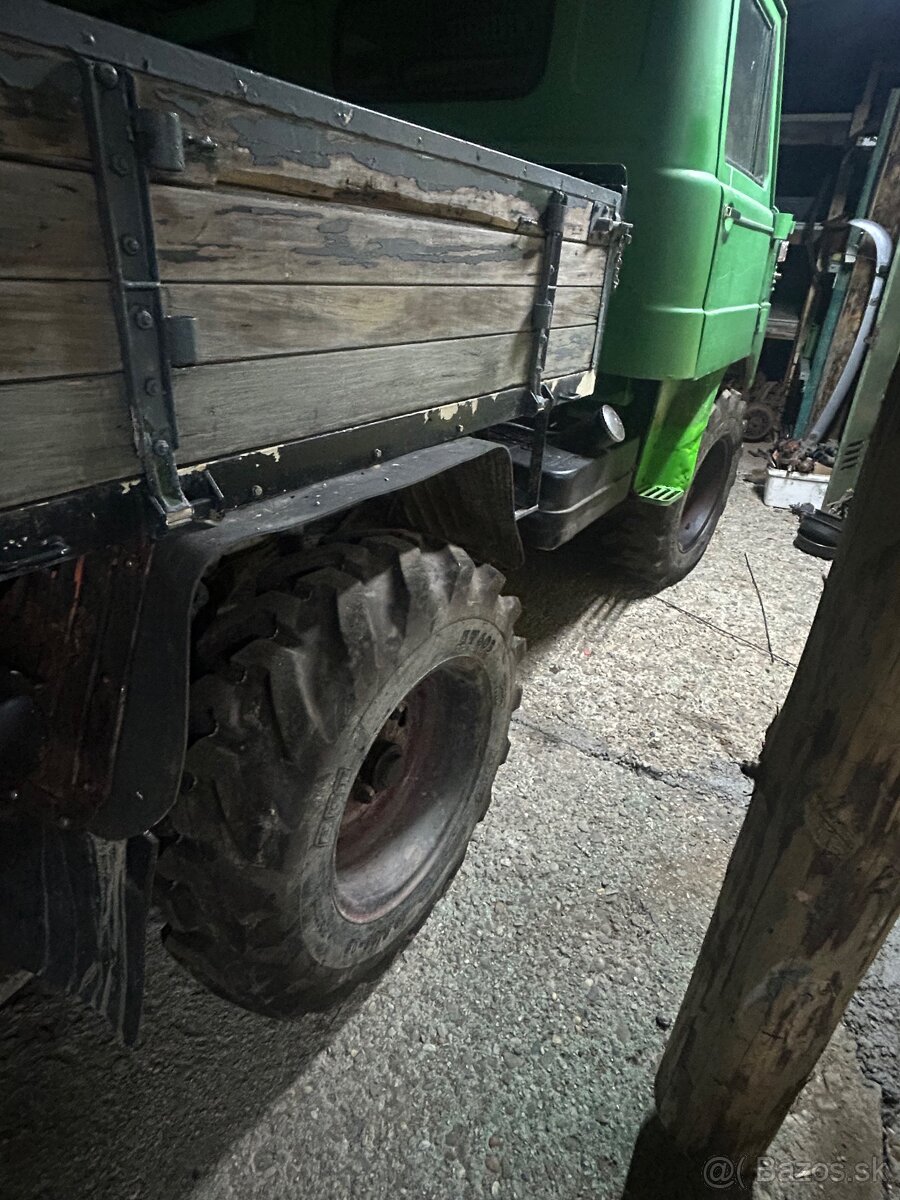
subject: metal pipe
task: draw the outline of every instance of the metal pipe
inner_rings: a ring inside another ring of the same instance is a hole
[[[866,307],[857,335],[843,371],[833,392],[819,416],[804,439],[806,443],[815,444],[823,440],[841,410],[867,351],[868,339],[873,329],[893,251],[893,242],[887,230],[878,223],[865,219],[858,218],[850,220],[849,224],[859,229],[873,240],[876,253],[876,270]]]

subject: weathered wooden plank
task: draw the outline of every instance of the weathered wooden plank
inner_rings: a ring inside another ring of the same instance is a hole
[[[93,177],[83,172],[0,160],[0,278],[97,280],[107,278],[108,272],[101,234]]]
[[[136,81],[141,104],[180,113],[188,138],[189,167],[178,181],[193,186],[237,185],[282,193],[345,199],[403,211],[427,212],[507,229],[537,231],[551,188],[529,176],[529,164],[523,162],[517,175],[499,173],[488,166],[454,161],[452,139],[446,141],[446,158],[425,149],[413,150],[353,129],[354,107],[335,100],[330,124],[303,107],[304,90],[296,88],[292,111],[278,112],[252,102],[252,97],[224,96],[138,73]],[[81,76],[75,59],[30,42],[0,36],[0,155],[59,165],[88,167],[91,159],[83,109]],[[564,222],[564,237],[577,241],[585,240],[593,201],[570,194]]]
[[[424,421],[434,407],[524,383],[532,335],[521,333],[424,344],[296,356],[185,368],[176,372],[176,400],[181,436],[178,459],[182,466],[262,445],[269,445],[403,413],[421,411]],[[121,375],[99,376],[0,384],[0,507],[32,501],[109,480],[135,478],[139,473]],[[587,369],[595,327],[587,325],[553,331],[544,375],[547,379]]]
[[[418,344],[202,366],[176,371],[175,391],[180,433],[180,461],[189,462],[362,423],[489,393],[525,382],[532,334],[521,333]],[[548,349],[546,371],[547,377],[586,369],[593,343],[593,326],[556,330]]]
[[[5,380],[113,372],[121,368],[117,331],[107,284],[102,282],[0,281],[0,327],[3,331],[0,343],[0,380]]]
[[[0,505],[5,506],[54,495],[104,481],[138,474],[139,467],[133,447],[131,427],[120,374],[88,378],[33,381],[0,385]]]
[[[523,283],[537,275],[544,242],[539,237],[513,234],[481,227],[319,201],[158,186],[151,191],[161,273],[163,280],[349,283]]]
[[[163,290],[167,312],[197,317],[200,362],[221,361],[512,332],[529,329],[534,296],[532,287],[380,287],[280,285],[178,285]],[[117,332],[106,282],[0,280],[0,381],[114,372],[121,366]],[[586,324],[596,319],[600,296],[598,289],[564,288],[558,292],[554,315],[554,328]]]
[[[434,214],[513,230],[536,229],[550,196],[550,188],[530,182],[524,162],[517,179],[453,160],[449,140],[446,158],[405,148],[355,131],[353,106],[335,99],[331,125],[304,117],[302,93],[298,92],[296,113],[278,112],[243,98],[220,95],[138,74],[137,89],[141,104],[178,113],[188,136],[191,155],[182,181],[201,187],[238,186],[288,194],[356,200],[382,207]],[[592,205],[588,199],[571,196],[565,219],[565,237],[585,239]]]
[[[602,296],[602,288],[561,286],[557,288],[552,321],[553,329],[585,324],[596,325]]]
[[[74,61],[38,45],[0,36],[0,154],[6,157],[23,156],[37,161],[87,165],[90,158],[82,107],[80,74]]]
[[[558,282],[560,286],[598,287],[602,285],[608,260],[608,247],[567,241],[562,244],[558,276]]]
[[[346,349],[513,332],[530,329],[534,297],[534,287],[394,286],[315,285],[173,284],[163,289],[167,312],[173,315],[192,315],[196,318],[200,362],[226,361],[312,351]],[[554,328],[587,324],[597,319],[600,289],[564,288],[558,290],[554,312]]]
[[[494,230],[488,227],[320,201],[232,191],[204,191],[157,184],[151,189],[161,274],[164,281],[207,282],[278,282],[432,284],[521,284],[537,278],[544,246],[543,237]],[[560,284],[598,286],[602,281],[606,249],[566,242],[561,257]]]

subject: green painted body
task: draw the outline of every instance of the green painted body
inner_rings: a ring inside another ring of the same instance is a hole
[[[609,311],[600,364],[604,375],[658,381],[657,402],[646,424],[634,489],[639,495],[657,484],[678,493],[691,480],[704,424],[726,371],[740,362],[754,369],[762,346],[779,243],[789,233],[791,221],[777,212],[774,201],[786,11],[782,0],[754,0],[772,34],[768,104],[761,118],[768,147],[753,176],[730,163],[725,149],[741,0],[560,0],[522,0],[514,19],[547,10],[549,43],[545,62],[515,98],[401,102],[367,95],[364,86],[348,98],[522,157],[590,175],[606,164],[624,164],[628,179],[627,217],[635,227]],[[221,13],[243,26],[253,64],[268,73],[334,94],[345,93],[339,68],[341,13],[346,27],[346,0],[310,0],[301,7],[291,0],[224,0],[173,16],[170,35],[197,43],[222,34]],[[405,0],[369,0],[390,28],[401,28]],[[613,390],[626,397],[632,390],[607,381],[598,384],[598,395]]]

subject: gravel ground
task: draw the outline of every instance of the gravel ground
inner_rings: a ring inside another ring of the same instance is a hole
[[[605,1200],[620,1195],[635,1135],[651,1102],[653,1074],[698,950],[750,792],[738,762],[753,757],[788,686],[822,588],[822,565],[792,550],[793,518],[763,509],[749,485],[739,482],[713,547],[695,575],[659,599],[630,602],[603,576],[587,541],[535,559],[510,582],[526,602],[522,631],[530,638],[524,701],[513,728],[512,753],[458,879],[414,943],[381,982],[336,1012],[285,1025],[253,1017],[207,995],[169,961],[150,931],[146,1016],[139,1048],[125,1053],[91,1012],[29,986],[0,1013],[0,1197],[4,1200],[243,1200],[507,1197]],[[900,1093],[898,1070],[900,951],[896,938],[880,957],[771,1152],[778,1163],[882,1161],[881,1098],[890,1131]],[[808,1177],[759,1187],[765,1197],[882,1197],[880,1182],[826,1187]],[[747,553],[763,595],[774,662],[744,557]]]

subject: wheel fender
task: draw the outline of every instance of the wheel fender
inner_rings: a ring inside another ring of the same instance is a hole
[[[724,377],[724,370],[695,380],[665,380],[660,383],[652,420],[641,451],[633,488],[638,497],[660,503],[675,503],[687,489],[694,474],[703,437]]]
[[[401,493],[402,510],[411,527],[445,541],[456,542],[479,560],[510,568],[522,562],[522,548],[515,522],[512,465],[506,447],[470,438],[460,439],[229,512],[222,521],[207,528],[171,535],[154,545],[128,673],[111,786],[89,820],[90,831],[106,838],[125,838],[147,830],[163,817],[175,800],[185,753],[189,654],[194,597],[202,577],[225,556],[269,537],[287,533],[378,498]]]

